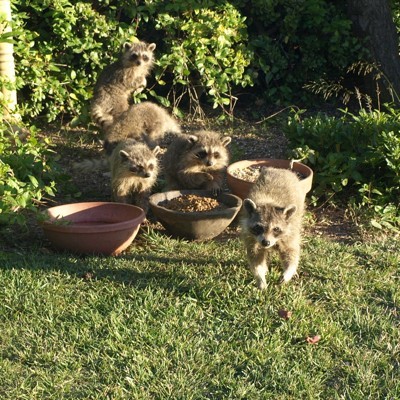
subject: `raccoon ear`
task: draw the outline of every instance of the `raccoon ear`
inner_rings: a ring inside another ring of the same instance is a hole
[[[155,156],[157,156],[161,151],[161,150],[160,146],[156,146],[152,151]]]
[[[154,51],[156,47],[156,44],[154,43],[152,43],[148,45],[147,49],[150,51]]]
[[[126,51],[130,49],[131,47],[131,43],[127,42],[125,42],[122,47],[123,50]]]
[[[291,218],[296,211],[297,209],[298,208],[294,205],[290,205],[284,209],[283,212],[284,215],[287,220]]]
[[[119,153],[122,159],[127,159],[129,158],[129,154],[125,151],[124,150],[120,150],[120,153]]]
[[[249,215],[256,211],[257,206],[256,205],[251,199],[247,198],[243,200],[243,206],[246,211]]]
[[[226,136],[222,138],[222,145],[225,147],[230,143],[232,139],[231,138],[230,136]]]
[[[198,136],[193,135],[189,135],[188,138],[188,140],[190,144],[194,144],[199,140]]]

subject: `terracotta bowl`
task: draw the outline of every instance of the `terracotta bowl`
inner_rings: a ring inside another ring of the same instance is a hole
[[[241,208],[242,200],[233,194],[222,193],[217,196],[213,196],[210,191],[200,190],[177,190],[153,194],[150,198],[150,205],[151,209],[158,220],[171,235],[175,237],[199,241],[212,239],[224,231],[231,223]],[[228,207],[227,208],[216,210],[197,212],[186,212],[171,210],[159,204],[166,200],[170,200],[186,194],[193,194],[199,196],[216,198],[221,203]]]
[[[44,211],[44,221],[40,222],[46,237],[57,249],[70,251],[75,253],[84,254],[118,255],[130,245],[137,234],[141,224],[145,217],[145,213],[141,208],[127,204],[108,202],[84,202],[82,203],[74,203],[62,205],[50,208]]]
[[[254,182],[252,182],[236,177],[234,173],[235,171],[244,169],[251,166],[264,166],[290,169],[291,161],[282,159],[258,159],[256,160],[244,160],[236,162],[228,166],[227,171],[227,184],[232,193],[238,196],[242,199],[246,198]],[[299,162],[293,162],[292,170],[300,176],[300,185],[304,193],[304,196],[310,191],[312,186],[313,172],[311,168]]]

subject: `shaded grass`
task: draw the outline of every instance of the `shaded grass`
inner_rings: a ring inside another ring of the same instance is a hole
[[[400,345],[399,267],[400,257],[397,242],[389,239],[378,243],[345,245],[309,236],[304,241],[300,277],[285,287],[278,284],[280,276],[278,258],[273,261],[267,289],[261,293],[254,286],[239,239],[231,239],[225,242],[188,243],[167,238],[150,230],[142,235],[122,257],[79,257],[67,254],[46,254],[38,248],[29,253],[0,253],[0,273],[2,286],[0,300],[0,399],[379,399],[400,398],[400,385],[397,375]],[[278,309],[292,310],[292,317],[287,320],[278,317]],[[319,334],[321,341],[314,345],[306,344],[305,337]]]

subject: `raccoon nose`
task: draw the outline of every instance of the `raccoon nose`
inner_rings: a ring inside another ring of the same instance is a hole
[[[265,247],[269,247],[270,245],[270,241],[269,241],[265,239],[263,239],[261,243],[263,247],[264,246]]]
[[[151,177],[151,174],[148,172],[147,171],[144,175],[145,178],[147,178]]]
[[[206,165],[209,166],[213,166],[214,164],[213,160],[207,160]]]

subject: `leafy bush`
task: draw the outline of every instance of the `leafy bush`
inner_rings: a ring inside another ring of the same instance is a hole
[[[178,106],[183,99],[194,110],[199,110],[200,98],[231,113],[240,88],[256,83],[256,95],[265,95],[274,103],[293,101],[304,95],[303,85],[314,78],[336,76],[360,54],[360,47],[351,36],[350,23],[337,6],[326,0],[296,1],[232,0],[231,2],[186,0],[167,2],[156,0],[103,0],[94,2],[87,0],[77,2],[72,0],[14,0],[13,5],[14,30],[18,33],[15,49],[19,101],[23,114],[29,118],[44,114],[49,122],[63,115],[74,116],[78,122],[88,123],[88,106],[94,84],[100,71],[116,57],[122,43],[134,36],[157,44],[158,66],[154,73],[158,83],[139,96],[139,100],[151,96],[166,105]]]
[[[249,45],[256,54],[251,67],[260,73],[259,85],[265,88],[264,95],[273,103],[291,102],[301,99],[305,99],[311,96],[302,88],[306,83],[323,78],[328,79],[340,76],[345,68],[363,56],[362,47],[356,38],[352,36],[351,27],[352,23],[346,16],[345,9],[341,8],[341,2],[332,2],[324,0],[310,0],[306,1],[290,0],[285,1],[277,0],[241,1],[243,14],[248,16],[248,22],[250,40]]]
[[[13,2],[15,10],[14,17],[15,25],[14,29],[21,31],[15,44],[15,55],[21,112],[31,118],[44,113],[48,121],[53,121],[59,116],[65,114],[79,117],[82,113],[84,121],[87,116],[87,107],[97,75],[105,65],[109,64],[122,43],[128,37],[134,33],[133,27],[118,23],[115,8],[110,8],[107,15],[102,15],[92,7],[92,2],[78,2],[66,0],[26,1],[18,0]]]
[[[12,129],[3,122],[0,126],[0,224],[9,223],[17,223],[22,224],[26,221],[24,214],[17,212],[23,210],[36,210],[35,204],[45,195],[53,196],[55,189],[56,167],[54,160],[54,155],[49,147],[50,143],[46,137],[43,141],[39,140],[36,134],[32,132],[25,138],[20,131]]]
[[[361,206],[373,206],[378,213],[394,209],[397,214],[397,223],[400,223],[400,213],[392,205],[398,205],[398,200],[400,196],[400,114],[394,109],[388,108],[386,112],[361,110],[358,115],[344,111],[342,117],[331,117],[323,115],[302,119],[299,113],[289,118],[286,133],[294,149],[292,156],[309,164],[315,170],[315,187],[313,194],[313,201],[330,199],[334,195],[340,193],[348,200],[350,196],[355,204]]]
[[[201,109],[200,98],[203,92],[211,101],[214,108],[228,106],[228,111],[232,112],[237,99],[233,95],[232,87],[252,85],[252,77],[245,71],[251,61],[251,53],[246,46],[248,37],[245,23],[245,19],[235,7],[228,3],[207,8],[199,8],[191,9],[186,2],[181,2],[180,7],[175,3],[173,7],[164,6],[167,13],[158,13],[155,17],[157,29],[165,33],[165,42],[167,50],[158,60],[159,71],[156,76],[159,83],[167,71],[172,74],[172,89],[173,106],[178,106],[183,94],[188,94],[192,111],[197,112]]]

